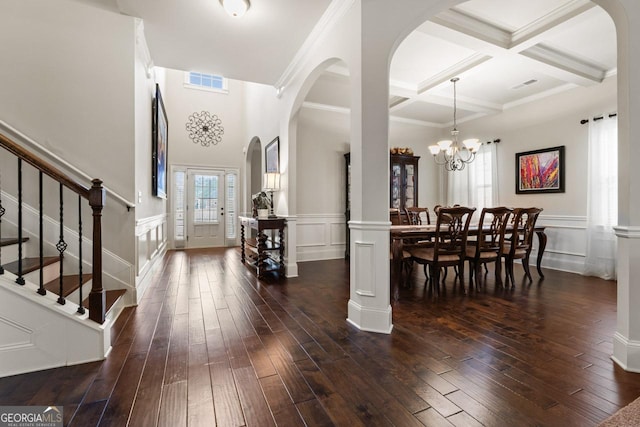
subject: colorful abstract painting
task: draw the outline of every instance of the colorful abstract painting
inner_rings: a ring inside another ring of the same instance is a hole
[[[520,194],[525,193],[548,192],[564,192],[564,146],[560,146],[516,154],[516,172],[517,176],[516,189],[516,193]]]

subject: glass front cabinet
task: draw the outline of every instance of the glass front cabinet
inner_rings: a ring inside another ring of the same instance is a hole
[[[390,154],[390,207],[398,208],[402,211],[407,207],[413,207],[418,206],[418,166],[419,156],[395,154]],[[344,155],[345,161],[345,194],[346,198],[345,203],[346,239],[345,258],[349,259],[350,253],[350,233],[348,222],[350,220],[351,190],[351,177],[350,152]]]
[[[390,208],[399,208],[402,212],[406,207],[414,207],[418,206],[418,166],[419,156],[395,154],[390,154]]]

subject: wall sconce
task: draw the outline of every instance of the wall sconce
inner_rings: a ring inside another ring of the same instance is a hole
[[[246,12],[250,6],[249,0],[220,0],[220,2],[228,14],[234,17],[242,17]]]
[[[270,207],[269,218],[274,218],[278,217],[274,214],[273,195],[273,192],[280,189],[280,173],[265,173],[263,182],[265,191],[269,192],[270,198]]]

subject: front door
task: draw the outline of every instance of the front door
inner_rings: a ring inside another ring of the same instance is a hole
[[[225,245],[224,179],[224,171],[188,169],[187,174],[188,195],[187,206],[187,238],[186,247],[190,248],[209,247],[217,247]]]

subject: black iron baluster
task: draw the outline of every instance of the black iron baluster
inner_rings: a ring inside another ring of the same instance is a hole
[[[58,304],[65,305],[66,301],[63,295],[63,254],[67,247],[67,245],[64,240],[63,212],[63,184],[60,184],[59,188],[60,204],[60,231],[59,242],[56,244],[56,248],[59,252],[59,297],[57,300]]]
[[[0,243],[2,239],[2,218],[5,212],[5,208],[2,205],[2,195],[1,188],[2,190],[1,179],[1,173],[0,176]],[[4,268],[2,267],[1,256],[1,243],[0,245],[0,275],[5,273],[4,272]]]
[[[25,281],[22,275],[22,242],[23,238],[22,233],[23,232],[22,227],[22,159],[19,158],[18,161],[18,276],[16,279],[16,283],[20,285],[24,285]]]
[[[82,253],[82,198],[80,195],[78,198],[78,219],[79,223],[78,227],[79,243],[78,255],[79,261],[79,304],[77,312],[80,314],[85,314],[85,309],[83,306],[83,295],[82,291],[83,281],[83,269],[82,262],[83,264]]]
[[[41,295],[46,295],[46,290],[44,287],[44,270],[43,243],[44,239],[43,230],[43,174],[41,170],[39,173],[39,263],[40,267],[39,274],[39,287],[37,293]]]

